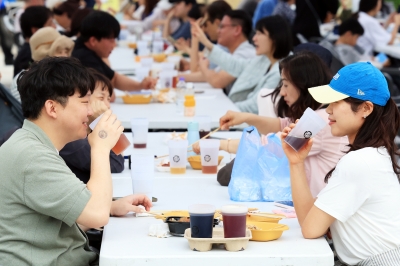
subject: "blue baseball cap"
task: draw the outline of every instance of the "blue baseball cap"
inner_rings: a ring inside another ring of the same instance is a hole
[[[350,97],[365,101],[369,101],[380,106],[385,106],[390,97],[390,94],[387,82],[383,74],[369,62],[357,62],[359,63],[354,63],[341,68],[331,81],[329,85],[327,85],[309,88],[309,92],[316,101],[322,103],[330,103]]]

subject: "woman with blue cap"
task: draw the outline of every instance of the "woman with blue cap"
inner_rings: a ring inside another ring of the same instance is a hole
[[[290,163],[292,193],[295,208],[304,238],[317,238],[326,234],[329,229],[339,260],[348,265],[400,265],[400,213],[398,209],[400,205],[400,189],[399,178],[400,168],[396,161],[397,149],[394,141],[400,125],[400,116],[396,105],[390,97],[387,83],[382,73],[368,62],[350,64],[343,68],[334,76],[329,85],[310,88],[309,91],[316,101],[329,105],[326,110],[329,116],[332,135],[339,137],[348,136],[350,150],[340,160],[334,169],[326,175],[327,186],[319,193],[316,199],[312,197],[307,182],[304,166],[304,161],[312,146],[312,138],[298,153],[282,141],[282,145]],[[283,141],[296,125],[292,124],[282,132]]]

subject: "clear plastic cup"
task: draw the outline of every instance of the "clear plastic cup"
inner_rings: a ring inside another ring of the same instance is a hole
[[[162,89],[168,89],[173,88],[173,81],[175,74],[176,71],[161,71],[160,73],[159,71],[159,76],[160,84]]]
[[[202,138],[208,134],[210,133],[211,129],[211,116],[203,115],[201,116],[196,116],[194,117],[194,121],[197,121],[199,124],[199,128],[200,138]]]
[[[175,66],[175,64],[170,62],[163,62],[165,63],[161,63],[162,70],[165,71],[173,71]]]
[[[117,155],[119,155],[120,154],[130,146],[130,143],[127,137],[126,137],[123,132],[115,145],[111,150]],[[102,114],[93,121],[89,126],[93,131],[94,129],[103,115],[104,114]]]
[[[131,124],[133,140],[133,147],[138,149],[147,147],[147,138],[148,132],[149,122],[147,118],[135,118],[131,120]]]
[[[145,78],[149,76],[150,72],[150,68],[148,67],[140,67],[136,69],[135,72],[136,79],[140,82]]]
[[[167,58],[167,62],[173,63],[175,65],[175,69],[179,71],[180,69],[180,64],[181,56],[173,55],[169,55]]]
[[[191,237],[194,238],[212,238],[213,228],[213,222],[215,211],[215,206],[208,204],[195,204],[188,207],[188,210],[190,215],[190,219]]]
[[[186,172],[187,158],[187,154],[188,140],[170,140],[168,143],[169,149],[170,171],[171,174],[185,174]]]
[[[141,58],[140,61],[141,66],[147,68],[151,68],[154,62],[154,59],[151,57],[144,57],[146,58]]]
[[[146,56],[150,56],[151,53],[149,49],[145,48],[138,48],[138,55],[142,57]]]
[[[327,124],[317,113],[310,108],[307,108],[306,110],[296,125],[291,131],[285,139],[285,142],[289,145],[295,150],[298,151],[307,143],[308,139],[315,136],[320,130],[324,128]]]
[[[154,158],[152,155],[144,154],[132,154],[131,157],[131,174],[133,193],[136,194],[144,194],[151,199],[153,191],[154,181]]]
[[[163,53],[164,49],[164,42],[162,41],[153,41],[152,46],[152,53],[154,54],[158,54]]]
[[[205,174],[213,174],[217,173],[218,169],[218,155],[219,151],[220,141],[215,139],[203,139],[205,140],[200,140],[200,151],[201,157],[202,173]]]
[[[246,237],[246,219],[248,208],[243,205],[239,205],[233,204],[231,205],[226,205],[221,208],[222,216],[223,216],[224,236],[225,238],[229,238]]]

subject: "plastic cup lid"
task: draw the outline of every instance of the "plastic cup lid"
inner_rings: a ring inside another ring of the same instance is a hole
[[[189,213],[196,214],[207,214],[214,213],[215,211],[215,206],[208,204],[193,204],[195,205],[191,205],[188,207]]]
[[[248,212],[248,208],[246,206],[242,205],[237,205],[233,204],[231,205],[226,205],[221,208],[221,212],[223,213],[230,214],[241,214],[246,213]]]

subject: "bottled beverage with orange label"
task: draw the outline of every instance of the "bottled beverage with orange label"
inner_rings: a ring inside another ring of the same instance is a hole
[[[191,117],[195,115],[195,108],[196,104],[195,100],[194,95],[185,95],[184,110],[184,116]]]

